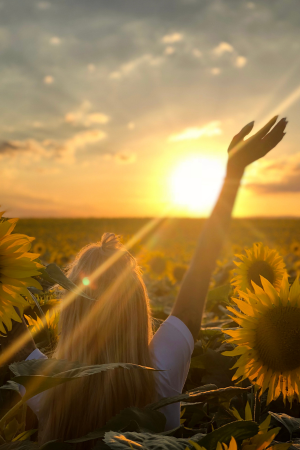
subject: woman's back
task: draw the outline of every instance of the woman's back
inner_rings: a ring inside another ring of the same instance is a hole
[[[152,337],[151,318],[147,293],[135,260],[120,243],[115,234],[105,233],[100,243],[92,244],[81,251],[69,271],[68,278],[79,286],[83,278],[91,282],[85,289],[86,294],[95,300],[89,300],[79,296],[67,305],[62,301],[62,308],[60,320],[61,336],[54,357],[71,361],[77,361],[88,365],[118,362],[126,362],[151,367],[152,363],[149,350],[149,344]],[[42,431],[40,437],[41,442],[56,439],[69,439],[81,436],[102,426],[113,416],[127,406],[143,406],[155,400],[155,382],[151,371],[117,369],[69,383],[50,390],[45,396],[41,405],[40,418]],[[103,267],[98,277],[93,280],[93,273]]]

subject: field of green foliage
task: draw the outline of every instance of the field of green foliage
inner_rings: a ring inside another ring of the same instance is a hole
[[[71,443],[52,442],[45,445],[42,449],[76,449],[76,443],[94,440],[96,449],[173,449],[228,450],[300,449],[300,404],[297,395],[284,404],[282,392],[275,400],[267,401],[267,390],[260,396],[258,387],[254,387],[250,376],[239,383],[231,380],[235,372],[232,368],[238,356],[224,356],[224,351],[233,350],[236,346],[228,342],[230,330],[237,330],[237,324],[226,308],[233,305],[231,298],[234,294],[234,288],[230,282],[234,275],[236,254],[245,254],[245,250],[258,242],[278,251],[284,260],[291,285],[300,273],[300,221],[295,219],[233,219],[230,232],[212,278],[202,325],[191,360],[191,367],[181,397],[164,399],[141,410],[137,408],[128,408],[112,419],[106,427]],[[193,252],[204,221],[200,219],[165,219],[135,243],[131,250],[140,264],[149,294],[154,319],[153,324],[154,330],[168,316]],[[121,235],[125,244],[148,224],[149,219],[23,219],[18,222],[14,232],[36,237],[32,247],[33,253],[39,253],[42,264],[53,268],[55,264],[63,270],[83,246],[100,240],[103,233],[108,231]],[[19,400],[19,396],[14,390],[12,379],[25,385],[41,370],[40,365],[17,363],[9,367],[0,367],[0,427],[0,441],[4,449],[37,449],[37,419],[25,405],[3,418]],[[51,354],[59,337],[58,316],[51,314],[51,309],[59,300],[52,289],[51,280],[65,286],[63,276],[49,270],[50,281],[46,277],[42,280],[43,292],[32,291],[37,299],[26,311],[28,325],[31,330],[35,329],[35,341],[39,348]],[[158,410],[161,406],[181,401],[181,427],[164,433],[164,419]],[[56,382],[60,367],[47,368],[47,389]],[[40,309],[45,314],[46,328],[42,326]],[[85,369],[73,363],[77,374]]]

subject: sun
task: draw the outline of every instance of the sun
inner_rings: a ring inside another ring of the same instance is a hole
[[[225,173],[224,167],[218,159],[206,157],[194,156],[182,161],[174,170],[170,178],[170,184],[172,199],[173,203],[182,210],[196,214],[205,214],[209,212],[217,197],[220,190]]]

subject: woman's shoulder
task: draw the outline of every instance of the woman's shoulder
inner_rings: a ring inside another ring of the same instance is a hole
[[[167,347],[170,344],[173,348],[175,343],[178,345],[179,343],[179,349],[184,351],[191,356],[194,348],[194,340],[192,334],[187,326],[180,319],[173,315],[170,315],[160,326],[153,338],[150,344],[150,351],[154,353],[163,347]]]

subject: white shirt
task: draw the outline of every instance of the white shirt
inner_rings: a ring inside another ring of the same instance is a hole
[[[177,317],[170,315],[162,324],[154,336],[150,344],[150,353],[153,363],[154,368],[159,369],[164,369],[165,371],[155,373],[156,388],[159,398],[175,396],[181,394],[190,366],[191,357],[194,347],[194,340],[190,331],[184,323]],[[161,408],[160,411],[165,415],[167,420],[165,429],[169,430],[180,426],[180,402]],[[42,398],[42,394],[40,394],[27,401],[28,406],[38,415]],[[47,359],[47,357],[36,348],[28,357],[27,360],[36,359]],[[21,395],[25,395],[25,388],[20,385],[20,391]]]

